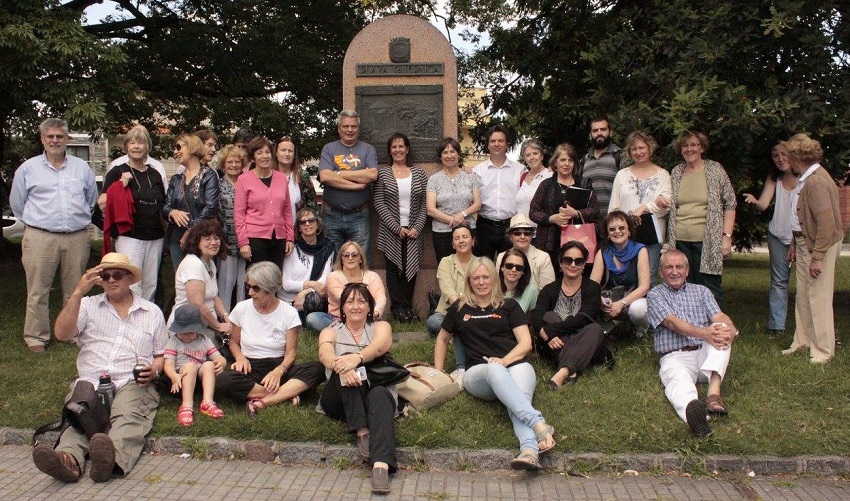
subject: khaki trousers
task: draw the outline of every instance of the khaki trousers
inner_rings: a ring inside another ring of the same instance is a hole
[[[111,429],[108,434],[114,444],[116,456],[116,466],[112,477],[121,478],[128,474],[139,459],[145,443],[145,438],[152,428],[160,398],[153,382],[142,387],[131,381],[116,391],[110,414]],[[62,434],[56,450],[70,453],[75,457],[81,468],[81,472],[85,471],[85,458],[88,453],[89,437],[70,426]]]
[[[796,301],[795,310],[796,328],[791,348],[794,349],[805,346],[809,346],[811,358],[819,360],[828,360],[835,354],[835,338],[833,304],[835,269],[841,243],[837,243],[828,249],[824,257],[822,272],[818,278],[812,278],[809,273],[811,257],[803,237],[795,237],[796,249]]]
[[[60,272],[61,284],[63,292],[63,304],[68,300],[86,269],[90,252],[88,231],[84,230],[72,233],[52,233],[27,226],[22,242],[22,263],[25,271],[27,287],[27,303],[23,336],[25,343],[29,346],[43,346],[50,341],[51,324],[49,313],[49,295],[58,268]]]

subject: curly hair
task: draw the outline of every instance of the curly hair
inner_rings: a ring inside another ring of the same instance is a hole
[[[205,219],[194,225],[189,231],[185,242],[181,249],[188,254],[192,254],[201,257],[200,243],[203,238],[209,236],[218,236],[220,240],[220,249],[217,255],[220,259],[227,259],[227,251],[226,236],[219,221],[215,219]]]
[[[823,150],[819,141],[812,139],[807,135],[802,133],[798,133],[791,137],[785,144],[789,157],[796,161],[812,165],[821,161],[823,157]]]

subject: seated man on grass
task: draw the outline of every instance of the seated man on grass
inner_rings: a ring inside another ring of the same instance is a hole
[[[731,346],[738,333],[730,317],[721,311],[710,290],[703,286],[686,282],[689,266],[686,256],[678,250],[669,250],[661,258],[660,273],[663,281],[648,292],[648,318],[654,330],[654,347],[661,357],[659,375],[665,388],[665,394],[677,413],[690,427],[694,435],[701,438],[710,435],[712,431],[707,422],[707,413],[726,414],[727,409],[720,395],[721,384],[731,355]],[[709,383],[705,402],[699,400],[696,385],[697,381]]]
[[[135,295],[129,287],[142,279],[142,270],[132,264],[124,254],[108,253],[102,259],[101,263],[84,274],[55,322],[55,337],[61,341],[75,340],[80,350],[77,359],[78,378],[97,386],[102,373],[108,373],[117,388],[110,409],[110,430],[106,433],[96,433],[89,437],[72,426],[65,429],[55,449],[40,443],[33,449],[33,460],[39,470],[65,483],[77,482],[85,471],[86,455],[91,458],[90,477],[94,482],[104,482],[114,477],[125,477],[136,463],[142,451],[146,436],[151,429],[159,402],[159,395],[152,383],[163,368],[163,357],[167,336],[163,314],[156,305]],[[94,285],[99,285],[105,292],[97,295],[85,297]],[[145,366],[134,380],[134,366],[138,363]]]

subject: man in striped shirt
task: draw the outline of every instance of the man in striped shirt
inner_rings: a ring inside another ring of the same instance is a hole
[[[167,338],[165,323],[161,310],[152,303],[133,294],[129,286],[142,278],[142,271],[123,254],[109,253],[103,257],[101,263],[84,274],[57,318],[54,329],[56,338],[61,341],[75,340],[80,350],[77,359],[78,380],[88,381],[97,386],[101,375],[108,374],[116,388],[110,411],[111,429],[106,433],[97,433],[89,437],[72,426],[65,429],[55,450],[44,444],[38,444],[33,451],[33,460],[39,470],[63,482],[77,482],[85,470],[85,459],[87,452],[91,459],[90,476],[95,483],[123,477],[133,468],[141,453],[145,437],[152,427],[160,397],[153,383],[163,368],[163,356]],[[85,297],[95,284],[105,289],[102,294]],[[136,364],[144,366],[138,376],[133,375]]]
[[[721,384],[730,358],[732,343],[739,333],[729,316],[722,312],[709,289],[703,286],[686,282],[689,268],[686,256],[680,251],[673,249],[661,256],[661,269],[662,283],[653,288],[647,295],[649,321],[654,330],[655,349],[661,357],[659,375],[665,388],[665,394],[682,420],[686,422],[697,437],[704,437],[713,433],[707,422],[707,412],[715,414],[727,414],[727,409],[720,395]],[[705,402],[699,400],[696,382],[709,382]]]

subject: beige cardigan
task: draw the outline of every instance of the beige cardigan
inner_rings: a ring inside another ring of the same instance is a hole
[[[823,260],[825,253],[834,245],[843,240],[844,236],[841,223],[838,191],[834,181],[824,168],[820,166],[805,181],[800,191],[796,209],[807,248],[813,259]]]

